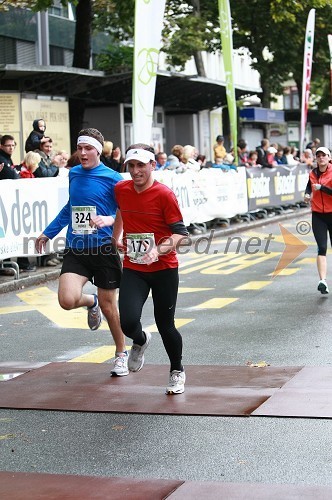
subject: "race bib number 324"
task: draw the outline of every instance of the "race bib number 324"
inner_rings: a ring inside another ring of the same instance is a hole
[[[98,231],[94,228],[90,227],[90,223],[91,217],[96,216],[96,206],[72,206],[72,223],[73,233],[78,234],[92,234]]]

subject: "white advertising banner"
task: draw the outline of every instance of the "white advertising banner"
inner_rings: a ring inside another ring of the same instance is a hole
[[[315,9],[311,9],[309,13],[307,21],[305,38],[304,49],[303,71],[302,84],[301,116],[300,145],[300,153],[305,149],[305,138],[305,131],[307,119],[310,91],[311,78],[313,54],[314,41],[315,23]]]
[[[35,253],[34,248],[34,238],[40,235],[47,225],[51,222],[68,200],[68,179],[64,178],[43,178],[39,179],[1,180],[0,207],[0,260],[16,256],[32,255]],[[50,252],[53,250],[58,251],[62,249],[64,245],[65,230],[64,229],[50,247]]]
[[[35,254],[34,241],[68,201],[68,178],[46,178],[40,179],[1,180],[0,207],[0,260],[7,258]],[[182,212],[185,225],[207,222],[217,218],[229,218],[248,211],[248,205],[245,168],[239,168],[238,172],[231,170],[226,172],[218,169],[204,169],[199,172],[187,172],[180,174],[176,174],[170,171],[155,172],[155,178],[172,189],[177,198]],[[50,243],[47,253],[56,252],[63,250],[65,242],[66,227]],[[131,178],[127,172],[123,177]]]
[[[136,0],[135,5],[135,20],[134,53],[133,92],[132,100],[133,104],[133,139],[134,143],[142,142],[150,145],[151,140],[154,102],[159,53],[161,44],[161,36],[165,7],[165,0]]]

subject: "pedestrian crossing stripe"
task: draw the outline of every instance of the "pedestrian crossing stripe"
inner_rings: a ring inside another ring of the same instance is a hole
[[[115,357],[115,345],[111,346],[102,346],[98,348],[92,350],[86,353],[71,359],[67,362],[74,362],[97,363],[103,363]],[[131,347],[126,347],[127,351]]]
[[[57,293],[46,287],[40,287],[38,288],[18,293],[17,296],[27,304],[39,312],[59,327],[67,330],[68,328],[90,330],[87,324],[87,310],[84,308],[78,308],[70,311],[66,311],[60,307],[58,302]],[[110,330],[106,321],[102,321],[100,329]]]
[[[187,319],[176,318],[175,321],[175,327],[178,329],[185,325],[195,321],[192,317],[192,319],[186,318]],[[155,333],[158,332],[158,329],[155,323],[147,327],[147,331],[148,329],[151,333]]]
[[[237,298],[213,298],[209,300],[198,305],[193,308],[195,309],[219,309],[224,307],[240,299]]]
[[[258,290],[264,288],[264,287],[269,285],[272,284],[272,280],[268,280],[270,281],[251,281],[239,286],[235,287],[234,290]]]
[[[300,268],[285,268],[283,270],[271,273],[268,275],[273,276],[277,275],[280,276],[290,276],[294,274],[300,270]]]
[[[244,254],[239,255],[235,258],[228,261],[222,259],[218,262],[216,262],[209,266],[202,269],[201,272],[203,274],[232,274],[252,266],[273,258],[279,256],[281,252],[272,252],[267,254],[262,252],[252,255],[247,254],[243,255]]]

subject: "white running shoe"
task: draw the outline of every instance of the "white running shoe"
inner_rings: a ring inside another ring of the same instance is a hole
[[[166,394],[180,394],[184,392],[184,388],[186,377],[185,378],[185,373],[186,372],[182,371],[173,370],[170,374],[169,379],[169,384],[167,388],[166,389]]]
[[[111,371],[111,376],[125,376],[129,374],[128,365],[128,354],[129,353],[126,352],[122,353],[116,353],[116,356],[114,362],[114,366],[112,370]]]
[[[317,290],[321,292],[321,294],[328,294],[329,292],[329,290],[325,278],[324,280],[321,280],[320,279]]]
[[[102,319],[101,308],[100,310],[98,298],[96,294],[94,294],[96,306],[88,307],[88,325],[91,330],[97,330],[99,327],[101,323]]]
[[[129,353],[128,363],[128,367],[130,371],[135,372],[139,371],[143,366],[144,364],[144,353],[150,342],[151,338],[151,333],[148,331],[143,331],[146,337],[146,341],[142,346],[133,343],[132,347]]]

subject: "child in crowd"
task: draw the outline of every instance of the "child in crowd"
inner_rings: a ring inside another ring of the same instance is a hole
[[[257,162],[258,155],[257,152],[258,151],[252,150],[249,152],[248,159],[248,166],[251,167],[255,167],[259,166]]]
[[[21,167],[20,173],[19,171],[20,178],[35,178],[34,173],[35,171],[38,167],[41,160],[41,157],[39,153],[33,151],[29,151],[25,156]]]

